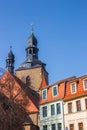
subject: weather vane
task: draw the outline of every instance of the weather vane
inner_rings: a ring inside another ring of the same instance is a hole
[[[31,23],[31,31],[33,34],[34,30],[34,23]]]

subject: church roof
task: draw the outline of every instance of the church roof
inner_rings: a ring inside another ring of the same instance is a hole
[[[29,37],[27,43],[28,43],[28,47],[35,46],[36,48],[37,44],[37,40],[34,34],[32,33]]]
[[[0,85],[1,83],[3,87],[2,90],[3,92],[9,99],[10,97],[14,99],[14,102],[20,103],[20,105],[22,105],[25,110],[29,113],[34,113],[39,111],[38,108],[37,103],[38,105],[38,98],[34,93],[29,87],[26,87],[26,84],[25,84],[19,79],[14,75],[12,74],[7,70],[1,78],[0,83]]]
[[[10,46],[10,50],[7,56],[7,59],[10,58],[14,59],[15,57],[12,51],[11,47]]]

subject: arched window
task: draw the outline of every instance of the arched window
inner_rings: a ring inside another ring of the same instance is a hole
[[[28,75],[26,78],[26,85],[30,86],[28,85],[30,85],[30,77]]]

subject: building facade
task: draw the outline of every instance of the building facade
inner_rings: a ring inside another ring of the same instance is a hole
[[[28,119],[23,124],[23,130],[75,130],[86,130],[87,128],[87,75],[84,75],[78,78],[74,76],[59,81],[53,84],[49,85],[48,82],[48,73],[46,70],[46,64],[39,60],[38,56],[38,52],[39,50],[37,46],[37,40],[34,34],[32,33],[28,39],[27,44],[26,53],[26,57],[24,62],[20,64],[20,65],[17,70],[14,71],[14,67],[15,57],[12,51],[12,48],[10,48],[10,51],[7,56],[6,61],[6,67],[7,69],[1,77],[0,80],[0,92],[3,92],[6,98],[10,101],[10,97],[15,97],[14,102],[20,103],[22,104],[20,104],[27,113]],[[1,84],[3,84],[4,88],[1,88]],[[3,103],[4,105],[4,100]]]
[[[66,83],[66,88],[64,100],[64,112],[65,128],[67,130],[86,130],[87,128],[87,75],[85,75],[80,77],[79,77],[69,81],[69,82]]]
[[[44,87],[46,88],[41,88],[40,93],[40,101],[39,105],[40,111],[40,130],[64,130],[64,112],[63,105],[64,89],[64,81],[63,83],[62,81],[60,85],[60,82],[49,86]]]

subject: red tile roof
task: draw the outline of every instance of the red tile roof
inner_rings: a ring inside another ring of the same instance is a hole
[[[40,90],[40,99],[39,104],[44,104],[50,102],[57,101],[55,100],[63,99],[64,101],[69,100],[83,96],[87,95],[87,90],[84,90],[83,81],[83,79],[87,78],[87,75],[83,75],[83,76],[76,78],[78,77],[74,76],[67,78],[63,80],[61,80],[57,82],[54,84],[47,86],[44,87],[44,84],[43,86]],[[57,84],[58,86],[58,95],[55,97],[52,96],[52,87]],[[77,89],[76,93],[71,93],[71,85],[70,84],[74,82],[76,82]],[[42,99],[42,91],[45,89],[47,89],[47,99]]]
[[[42,99],[42,90],[40,93],[40,100],[39,104],[43,104],[46,103],[51,102],[62,99],[64,96],[64,90],[65,92],[64,88],[65,90],[65,85],[64,84],[66,83],[62,82],[60,83],[58,84],[58,83],[51,86],[48,86],[44,89],[47,89],[47,99]],[[53,97],[52,93],[52,89],[54,85],[58,85],[58,94],[57,96]]]
[[[84,96],[87,95],[87,90],[84,90],[83,82],[83,78],[87,77],[87,74],[86,76],[82,76],[78,78],[75,78],[77,79],[73,81],[72,79],[72,82],[77,82],[76,83],[76,93],[71,93],[71,88],[70,84],[71,82],[67,82],[66,84],[65,95],[64,100],[69,100],[80,97],[80,96]]]
[[[42,76],[42,81],[40,87],[40,89],[42,89],[46,87],[47,85],[46,79],[45,78],[43,74]]]
[[[15,103],[16,101],[18,102],[22,104],[22,105],[26,110],[26,111],[30,113],[39,112],[38,105],[37,106],[38,102],[39,99],[34,92],[29,88],[27,88],[25,84],[19,79],[15,76],[13,75],[8,71],[6,71],[4,75],[1,77],[0,84],[2,84],[1,87],[2,85],[2,89],[0,88],[1,90],[0,91],[3,91],[5,95],[6,95],[9,99],[11,95],[13,99],[14,97],[15,99]]]

